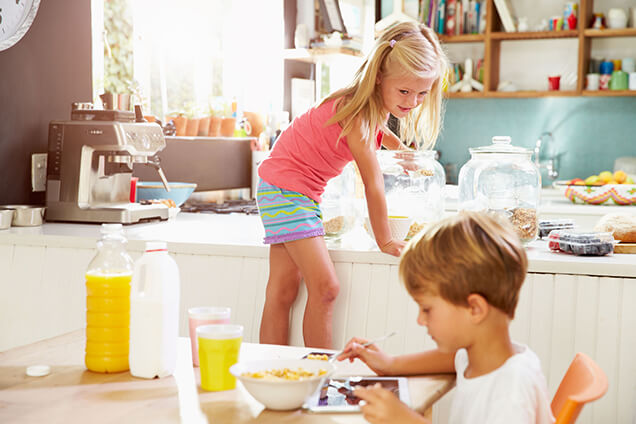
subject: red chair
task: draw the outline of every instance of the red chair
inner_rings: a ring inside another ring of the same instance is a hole
[[[600,398],[607,392],[608,386],[607,378],[603,370],[589,357],[582,353],[577,353],[564,376],[556,392],[551,404],[551,409],[553,414],[556,418],[556,424],[565,424],[574,423],[578,417],[584,405]]]

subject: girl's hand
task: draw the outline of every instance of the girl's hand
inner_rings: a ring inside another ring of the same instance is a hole
[[[404,240],[391,239],[390,241],[382,246],[379,246],[381,251],[388,254],[399,257],[402,251],[406,244]]]
[[[403,423],[429,423],[429,421],[410,408],[396,397],[394,393],[384,388],[378,383],[372,387],[360,387],[354,389],[354,395],[363,400],[365,404],[361,404],[361,410],[365,419],[374,424]]]
[[[358,358],[364,362],[369,368],[379,375],[390,375],[393,362],[393,357],[380,350],[377,345],[373,344],[366,347],[361,346],[369,341],[365,339],[354,337],[347,343],[343,352],[337,359],[341,361],[347,359],[351,362],[356,358]]]

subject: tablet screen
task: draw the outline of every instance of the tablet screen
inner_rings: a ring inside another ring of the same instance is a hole
[[[318,401],[318,406],[335,406],[358,405],[361,400],[353,394],[353,388],[357,386],[372,386],[379,383],[386,389],[390,390],[400,399],[398,379],[392,379],[364,378],[352,381],[348,379],[344,380],[338,379],[333,379],[327,380],[321,389]]]

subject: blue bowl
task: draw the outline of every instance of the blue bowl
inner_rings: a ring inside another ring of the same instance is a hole
[[[166,191],[162,183],[160,182],[137,182],[137,201],[146,200],[173,199],[177,207],[181,206],[190,196],[197,186],[195,183],[169,182],[170,192]]]

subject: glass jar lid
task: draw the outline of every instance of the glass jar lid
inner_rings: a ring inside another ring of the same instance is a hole
[[[527,149],[520,147],[511,145],[511,137],[507,136],[494,136],[492,139],[492,144],[487,146],[483,146],[475,148],[469,148],[469,152],[472,154],[490,153],[503,154],[521,154],[525,155],[532,154],[532,150]]]

